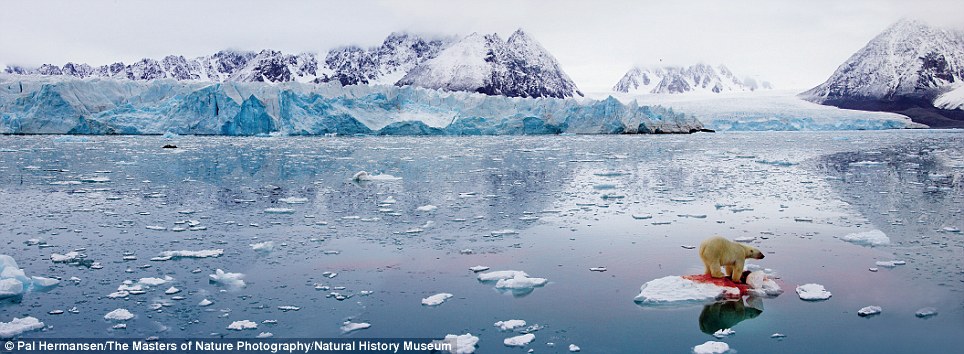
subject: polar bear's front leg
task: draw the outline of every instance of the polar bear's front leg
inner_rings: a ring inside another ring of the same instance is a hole
[[[731,279],[736,283],[740,283],[742,274],[743,274],[745,264],[745,260],[741,259],[736,262],[735,263],[730,274]]]

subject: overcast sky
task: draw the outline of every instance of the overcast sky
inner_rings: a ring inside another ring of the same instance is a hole
[[[0,5],[0,66],[13,64],[35,66],[44,63],[86,62],[95,66],[120,61],[130,63],[145,57],[160,58],[171,53],[192,57],[210,54],[225,48],[253,50],[268,48],[290,52],[322,52],[333,47],[348,45],[374,46],[392,31],[407,31],[437,36],[444,35],[497,32],[505,38],[514,30],[522,27],[552,53],[584,92],[606,91],[634,64],[644,65],[705,63],[726,65],[739,75],[749,75],[773,82],[778,88],[795,89],[809,88],[823,81],[846,59],[886,27],[901,18],[917,18],[936,25],[964,29],[964,0],[808,0],[792,1],[756,0],[570,1],[566,0],[524,1],[320,1],[76,1],[4,0]]]

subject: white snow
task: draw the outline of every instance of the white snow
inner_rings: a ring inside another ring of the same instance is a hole
[[[724,342],[712,341],[708,341],[700,345],[693,347],[693,353],[698,354],[720,354],[727,353],[730,349],[729,345]]]
[[[580,352],[581,350],[582,349],[578,346],[574,344],[570,344],[569,347],[569,351],[572,352]]]
[[[890,239],[885,233],[879,230],[864,231],[866,232],[851,233],[841,237],[841,240],[861,245],[874,246],[890,245]]]
[[[16,318],[15,316],[11,322],[0,322],[0,338],[13,338],[25,332],[44,328],[44,323],[33,317],[28,316],[23,318]]]
[[[439,293],[422,299],[421,302],[422,305],[431,306],[435,306],[439,305],[443,303],[454,295],[447,293]]]
[[[508,320],[504,321],[499,321],[493,324],[498,328],[503,331],[508,331],[513,330],[517,328],[523,327],[526,325],[526,321],[522,320]]]
[[[447,343],[451,345],[450,353],[455,354],[471,354],[475,352],[476,346],[479,341],[479,337],[474,336],[468,333],[461,335],[447,334],[443,340],[435,341],[432,343]]]
[[[118,308],[108,313],[104,317],[105,319],[110,320],[121,321],[125,321],[133,318],[135,316],[131,312],[125,309]]]
[[[515,274],[514,278],[503,279],[499,279],[496,284],[495,287],[499,289],[511,289],[518,290],[529,289],[543,286],[547,283],[547,279],[543,278],[539,278],[529,277],[522,274]]]
[[[187,250],[173,251],[165,251],[160,253],[160,257],[173,258],[199,258],[220,257],[224,253],[223,249],[210,249],[212,250],[207,250],[191,251]]]
[[[531,333],[521,335],[512,337],[504,339],[504,345],[511,347],[521,347],[527,345],[535,339],[535,335]]]
[[[258,326],[257,323],[247,320],[243,320],[239,321],[235,321],[230,324],[226,329],[232,330],[236,330],[238,331],[250,329],[257,329]]]
[[[80,252],[72,251],[65,254],[59,254],[55,253],[51,254],[50,259],[55,263],[65,263],[72,262],[80,258]]]
[[[370,328],[371,324],[363,322],[357,323],[347,321],[342,324],[341,330],[343,333],[347,333],[359,330]]]
[[[964,84],[959,84],[953,89],[938,96],[933,102],[934,107],[949,110],[964,110]]]
[[[216,269],[215,274],[210,274],[209,276],[211,282],[239,288],[245,286],[245,283],[243,279],[244,274],[240,273],[227,273],[220,269]]]
[[[857,313],[859,316],[864,317],[869,316],[876,315],[882,312],[882,308],[879,306],[875,306],[871,305],[873,306],[867,306],[860,309]]]
[[[893,260],[895,261],[876,261],[875,264],[882,267],[893,268],[899,265],[903,265],[907,262],[898,260]]]
[[[735,334],[736,332],[730,328],[725,328],[727,329],[720,329],[713,333],[713,336],[721,339],[731,335]]]
[[[812,283],[797,286],[796,291],[800,299],[808,301],[814,301],[825,300],[829,299],[833,295],[825,289],[823,285]]]
[[[635,302],[642,305],[655,306],[660,306],[698,302],[702,303],[714,301],[723,297],[729,293],[739,293],[738,289],[730,287],[724,287],[709,283],[700,283],[685,279],[679,276],[668,276],[647,282],[641,286],[639,295],[635,296]]]
[[[525,277],[528,277],[528,274],[522,271],[508,270],[503,271],[496,271],[478,274],[478,280],[484,282],[515,278],[518,275]]]

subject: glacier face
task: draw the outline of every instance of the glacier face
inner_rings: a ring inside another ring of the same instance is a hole
[[[772,85],[766,81],[759,82],[751,77],[740,79],[730,69],[723,65],[716,67],[705,64],[697,64],[687,67],[672,66],[654,67],[635,67],[629,70],[613,87],[613,91],[628,93],[667,93],[710,92],[714,93],[752,91],[760,89],[772,89]]]
[[[712,94],[619,94],[613,95],[624,103],[641,105],[658,104],[697,118],[708,128],[718,131],[808,131],[831,130],[869,130],[923,128],[927,126],[912,122],[908,117],[899,114],[883,112],[873,112],[845,109],[813,103],[796,97],[794,92],[777,90],[769,91],[743,92]],[[602,93],[590,97],[601,97],[608,94]]]
[[[600,100],[539,98],[515,98],[458,92],[446,92],[406,86],[316,84],[292,82],[277,84],[234,82],[216,83],[162,79],[143,81],[0,75],[0,133],[15,134],[155,134],[242,135],[284,134],[289,135],[358,134],[409,135],[588,134],[639,133],[686,133],[701,129],[703,125],[695,118],[656,106],[641,106],[635,103],[623,104],[612,97]]]

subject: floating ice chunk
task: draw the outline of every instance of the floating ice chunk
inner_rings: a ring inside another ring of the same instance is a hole
[[[461,335],[448,334],[441,340],[433,341],[433,344],[449,344],[451,348],[449,352],[453,354],[471,354],[475,352],[476,346],[479,341],[479,337],[474,336],[468,333]]]
[[[591,271],[598,272],[606,272],[608,269],[605,267],[592,267],[588,269]]]
[[[295,210],[290,208],[266,208],[265,210],[264,208],[264,213],[269,214],[292,214],[296,211]]]
[[[872,230],[868,231],[856,233],[851,233],[841,237],[841,240],[860,245],[873,246],[881,246],[890,244],[890,239],[885,233],[879,230]]]
[[[513,229],[502,229],[504,230],[499,230],[491,231],[490,234],[494,236],[501,236],[518,234],[519,232]]]
[[[582,349],[578,346],[574,344],[570,344],[569,347],[569,351],[572,352],[580,352],[581,350]]]
[[[752,242],[756,240],[756,237],[752,236],[745,236],[741,237],[734,238],[733,241],[738,242],[744,243],[748,243]]]
[[[166,290],[165,289],[165,294],[168,295],[172,295],[181,292],[181,290],[173,286],[171,286],[171,287]]]
[[[17,279],[13,278],[8,278],[0,280],[0,298],[12,297],[16,297],[21,295],[25,292],[25,288],[23,282]]]
[[[108,320],[121,321],[125,321],[133,318],[135,316],[131,312],[125,309],[118,308],[106,314],[104,318]]]
[[[473,266],[468,269],[476,273],[488,270],[490,269],[490,267],[478,265],[479,266]]]
[[[170,280],[165,279],[149,277],[150,278],[141,278],[138,282],[138,284],[140,284],[148,286],[158,286],[166,283]]]
[[[678,276],[668,276],[661,278],[652,280],[642,285],[640,289],[640,294],[635,297],[634,301],[640,305],[653,306],[669,306],[694,302],[704,303],[705,302],[711,302],[721,298],[726,294],[735,292],[739,294],[739,289],[731,287],[725,287],[710,283],[695,282],[691,280]]]
[[[781,333],[774,333],[769,337],[772,338],[777,339],[781,339],[786,337],[786,335]]]
[[[782,289],[774,280],[770,279],[766,272],[762,270],[754,270],[746,277],[746,283],[749,287],[748,292],[757,296],[777,296],[783,293]]]
[[[266,338],[270,338],[274,336],[273,333],[269,332],[261,332],[255,337],[258,338],[262,338],[260,339]]]
[[[60,282],[60,280],[44,277],[30,276],[32,289],[44,289],[51,288],[57,286]]]
[[[388,181],[401,180],[402,178],[387,174],[370,174],[365,171],[358,171],[352,178],[353,181]]]
[[[214,302],[207,299],[202,299],[198,304],[198,306],[202,307],[206,307],[212,305]]]
[[[652,219],[654,217],[650,214],[634,214],[631,216],[635,219],[640,220]]]
[[[849,163],[850,166],[858,166],[856,167],[865,166],[875,166],[884,164],[883,162],[877,161],[872,161],[867,160],[863,161],[853,162]]]
[[[708,341],[700,345],[693,347],[693,353],[698,354],[720,354],[727,353],[730,349],[729,345],[724,342],[712,341]]]
[[[691,202],[696,200],[695,198],[691,197],[674,197],[669,199],[672,201],[675,202]]]
[[[725,328],[727,329],[720,329],[713,333],[713,336],[721,339],[727,337],[736,333],[735,331],[729,328]]]
[[[829,298],[833,295],[825,289],[823,285],[811,283],[798,286],[796,290],[800,299],[808,301],[817,301],[830,299]]]
[[[866,317],[876,315],[881,313],[883,309],[879,306],[866,306],[857,311],[857,314],[862,317]]]
[[[81,259],[81,253],[74,251],[72,251],[65,254],[59,254],[55,253],[51,254],[50,259],[55,263],[69,263]]]
[[[380,203],[385,204],[394,204],[397,202],[395,198],[392,196],[388,196],[387,198],[380,202]]]
[[[298,311],[302,308],[296,306],[286,305],[276,307],[280,310],[284,312],[293,311]]]
[[[211,250],[207,250],[191,251],[187,250],[173,251],[165,251],[160,253],[160,257],[165,257],[169,259],[174,258],[199,258],[220,257],[224,253],[223,249],[213,249]]]
[[[149,225],[144,227],[149,230],[160,231],[166,231],[167,229],[166,227],[162,226],[153,225]]]
[[[937,309],[933,307],[927,307],[919,309],[915,312],[915,316],[919,318],[926,318],[934,316],[936,316],[938,313]]]
[[[543,286],[547,283],[547,279],[543,278],[531,278],[525,275],[517,274],[512,278],[498,280],[495,286],[498,289],[509,289],[518,290],[529,289]]]
[[[240,331],[250,329],[257,329],[257,323],[247,320],[243,320],[239,321],[235,321],[230,324],[226,329]]]
[[[23,318],[16,318],[15,316],[11,322],[0,322],[0,338],[4,338],[4,339],[16,337],[25,332],[44,328],[44,323],[33,317],[28,316]]]
[[[528,274],[522,271],[508,270],[503,271],[496,271],[478,274],[478,280],[484,282],[495,281],[505,279],[510,279],[520,275],[524,277],[528,277]]]
[[[535,335],[531,333],[521,335],[512,337],[504,339],[504,345],[511,347],[522,347],[527,345],[535,339]]]
[[[265,241],[267,242],[263,242],[252,244],[250,244],[250,246],[254,251],[267,253],[272,251],[274,247],[274,245],[273,241]]]
[[[240,273],[227,273],[220,269],[216,269],[215,274],[209,274],[210,282],[215,283],[222,284],[227,286],[240,288],[245,286],[245,283],[243,279],[244,274]]]
[[[371,324],[363,322],[357,323],[352,322],[348,321],[345,321],[342,326],[341,329],[343,333],[348,333],[359,330],[370,328]]]
[[[696,247],[697,246],[689,245],[681,245],[682,248],[687,249],[695,249]]]
[[[493,324],[494,326],[499,327],[500,330],[505,331],[509,331],[526,326],[526,321],[522,320],[507,320],[505,321],[499,321]]]
[[[421,304],[427,306],[435,306],[439,305],[443,303],[454,295],[447,293],[440,293],[438,294],[432,295],[428,297],[421,300]]]
[[[308,198],[298,197],[289,197],[285,198],[281,198],[277,200],[279,201],[286,204],[303,204],[308,202]]]
[[[431,212],[438,209],[438,207],[434,205],[426,205],[416,208],[417,211],[424,212]]]
[[[899,265],[903,265],[907,262],[898,260],[893,260],[895,261],[876,261],[875,264],[882,267],[893,268]]]

